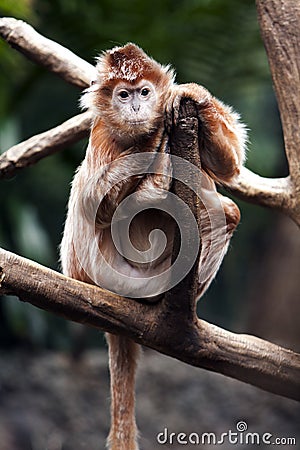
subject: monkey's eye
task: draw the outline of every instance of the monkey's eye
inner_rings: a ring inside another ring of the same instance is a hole
[[[120,98],[125,99],[129,97],[129,95],[127,91],[124,90],[119,93]]]
[[[150,90],[147,88],[143,88],[141,91],[141,95],[145,97],[149,94]]]

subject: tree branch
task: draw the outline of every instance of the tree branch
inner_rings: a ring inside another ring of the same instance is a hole
[[[161,303],[147,305],[127,298],[123,298],[97,287],[71,279],[31,261],[4,250],[0,248],[0,294],[11,294],[42,309],[64,317],[70,320],[92,326],[108,332],[122,334],[130,337],[139,343],[147,346],[192,365],[220,373],[251,384],[268,391],[287,397],[300,400],[300,355],[255,337],[235,334],[221,329],[202,320],[174,327],[173,315],[168,315],[168,321]]]
[[[12,147],[0,156],[0,178],[9,177],[13,176],[19,170],[34,164],[44,157],[51,155],[60,150],[89,135],[88,134],[92,118],[91,113],[85,112],[68,120],[64,123],[52,129],[40,134],[36,135],[25,141]]]
[[[226,188],[244,200],[263,206],[265,206],[284,211],[288,214],[288,211],[290,207],[290,199],[293,191],[290,179],[290,177],[282,178],[269,178],[261,177],[243,166],[240,176]]]
[[[288,204],[289,214],[300,227],[300,109],[299,95],[300,87],[300,4],[299,0],[257,0],[258,19],[260,24],[261,32],[267,53],[282,123],[285,145],[285,149],[289,165],[290,175],[290,196]]]
[[[284,132],[285,146],[290,168],[290,174],[292,179],[300,179],[300,107],[299,99],[300,71],[300,2],[297,0],[259,0],[257,3],[258,17],[261,29],[261,32],[267,53],[275,89]]]
[[[199,149],[198,131],[199,125],[198,112],[194,102],[188,99],[183,99],[180,104],[179,113],[175,124],[173,124],[172,131],[170,138],[170,151],[172,155],[186,161],[201,171],[201,163]],[[192,268],[183,280],[166,293],[164,300],[164,309],[170,313],[180,321],[184,320],[186,325],[194,321],[196,317],[196,298],[198,286],[198,269],[202,243],[200,242],[197,256],[195,260],[191,265]],[[198,234],[201,238],[200,227],[201,227],[200,218],[200,202],[197,193],[201,193],[200,179],[195,178],[189,180],[188,177],[192,178],[194,174],[190,173],[185,174],[185,183],[180,182],[177,178],[176,173],[176,164],[175,164],[173,176],[172,191],[177,197],[185,201],[196,220],[198,227]],[[193,248],[193,233],[190,232],[192,226],[187,219],[180,222],[182,233],[188,241],[189,248]],[[177,229],[175,233],[173,247],[172,266],[176,258],[181,244],[180,231]],[[194,191],[190,188],[198,182],[199,184]],[[190,255],[186,255],[186,258],[194,258]],[[181,296],[184,291],[185,297]]]
[[[95,67],[74,54],[69,50],[55,42],[46,38],[37,32],[29,25],[23,21],[8,17],[0,18],[0,36],[4,39],[14,48],[23,54],[32,61],[61,76],[64,80],[81,88],[87,87],[95,76]]]

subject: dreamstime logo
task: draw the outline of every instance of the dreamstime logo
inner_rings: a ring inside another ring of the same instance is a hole
[[[238,421],[236,425],[237,431],[241,432],[245,432],[248,428],[248,426],[246,422],[244,421]]]
[[[202,229],[200,229],[191,210],[181,199],[169,191],[170,180],[175,179],[188,186],[197,196],[201,202],[201,223],[203,218],[209,233],[209,238],[205,244],[205,261],[212,261],[212,264],[203,264],[199,276],[199,281],[204,282],[211,276],[212,268],[218,266],[222,261],[226,246],[226,219],[222,205],[212,180],[195,166],[183,159],[173,155],[157,153],[139,153],[128,155],[101,167],[85,184],[75,208],[76,217],[83,218],[74,225],[75,245],[76,255],[82,267],[93,282],[122,296],[136,297],[151,297],[165,292],[179,283],[190,271],[196,260],[201,240]],[[156,209],[172,217],[179,228],[181,240],[179,252],[173,264],[163,268],[151,264],[159,258],[166,249],[167,239],[162,229],[152,229],[148,236],[149,248],[144,251],[134,247],[130,238],[130,226],[135,217],[147,209]],[[116,207],[109,226],[105,229],[99,223],[109,208],[114,209],[114,205],[109,204],[110,196],[119,191],[121,198],[125,197]],[[154,189],[148,182],[154,176],[162,181],[164,188]],[[218,251],[212,251],[212,243],[218,239]],[[126,192],[126,184],[131,186],[131,191]],[[132,184],[136,182],[136,188],[132,194]],[[149,270],[140,267],[148,264]],[[127,265],[124,260],[130,261],[132,266]],[[85,242],[89,242],[88,248]]]
[[[199,446],[208,445],[225,445],[229,444],[233,446],[236,445],[250,446],[257,445],[278,445],[282,446],[291,445],[296,445],[296,437],[274,437],[272,433],[267,432],[261,433],[248,431],[248,424],[244,421],[240,421],[236,423],[236,430],[231,430],[218,434],[211,432],[204,432],[200,433],[194,432],[189,433],[179,432],[172,432],[166,428],[158,434],[156,439],[159,445],[183,445],[195,445]]]

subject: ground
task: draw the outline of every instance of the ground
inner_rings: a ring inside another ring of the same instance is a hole
[[[107,357],[106,350],[85,352],[77,361],[65,354],[59,353],[30,354],[26,353],[0,353],[0,450],[101,450],[105,448],[105,438],[108,432],[109,418],[109,399]],[[211,448],[216,446],[210,445],[201,445],[159,444],[156,436],[167,427],[169,433],[175,432],[194,433],[213,432],[220,436],[222,432],[235,431],[237,422],[244,421],[248,426],[248,432],[271,433],[275,437],[295,437],[299,440],[297,446],[285,446],[281,445],[275,448],[296,448],[300,441],[299,428],[300,407],[298,403],[260,390],[240,382],[212,373],[192,367],[152,351],[146,350],[141,361],[138,380],[137,395],[137,407],[138,425],[141,432],[141,450]],[[227,442],[220,446],[223,450],[238,448],[254,448],[253,445],[234,445]],[[259,448],[267,448],[264,443]],[[161,436],[162,443],[165,437]]]

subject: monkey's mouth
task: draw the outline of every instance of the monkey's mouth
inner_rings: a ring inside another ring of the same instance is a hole
[[[141,126],[139,125],[144,125],[148,122],[145,120],[133,119],[135,120],[130,120],[128,121],[130,125],[134,125],[132,126],[136,125]]]

